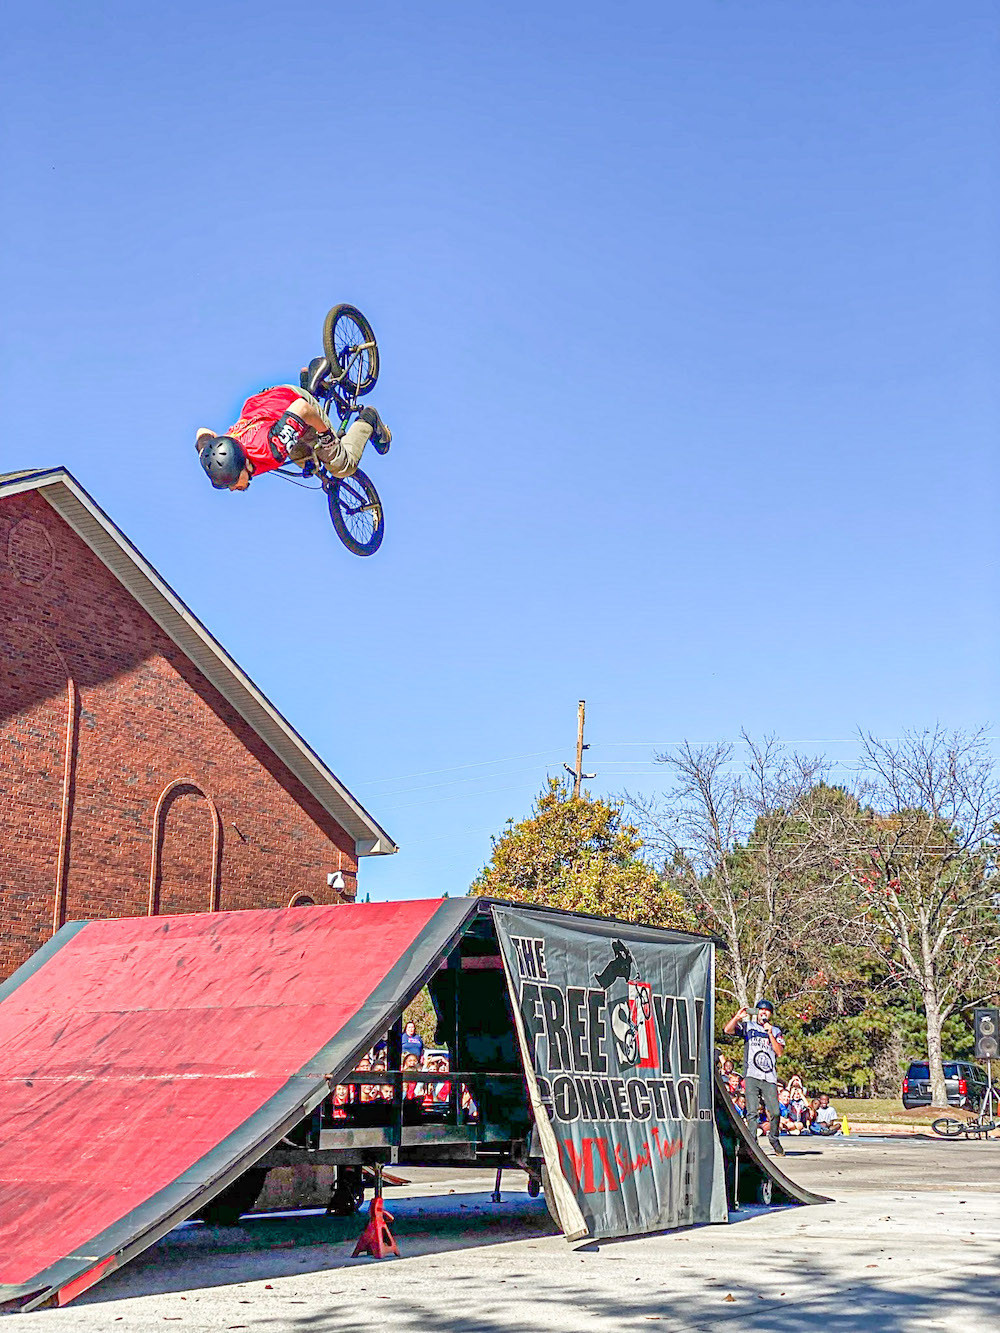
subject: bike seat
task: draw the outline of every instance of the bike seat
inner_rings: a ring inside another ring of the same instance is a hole
[[[324,397],[329,391],[329,386],[323,383],[330,377],[331,369],[330,362],[324,357],[316,357],[311,360],[308,367],[300,376],[300,386],[315,397]]]

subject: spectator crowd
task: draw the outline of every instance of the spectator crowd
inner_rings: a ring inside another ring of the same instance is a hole
[[[842,1133],[842,1122],[826,1093],[810,1098],[800,1075],[794,1073],[787,1081],[777,1080],[777,1095],[780,1135],[835,1135]],[[720,1052],[718,1057],[720,1074],[728,1089],[737,1113],[745,1119],[748,1113],[743,1076],[735,1068],[733,1061]],[[757,1114],[756,1135],[767,1136],[771,1129],[769,1115],[762,1104]]]
[[[403,1118],[405,1123],[448,1120],[455,1112],[450,1072],[451,1062],[448,1050],[427,1048],[414,1023],[408,1021],[402,1034],[401,1055]],[[350,1082],[336,1086],[314,1121],[314,1130],[324,1125],[351,1123],[373,1125],[391,1122],[391,1105],[396,1094],[393,1080],[381,1077],[388,1074],[388,1040],[383,1036],[357,1063]],[[479,1112],[465,1084],[459,1084],[457,1099],[461,1117],[466,1123],[475,1121]],[[368,1073],[381,1076],[370,1082],[362,1077]]]
[[[452,1119],[457,1112],[462,1121],[473,1124],[479,1116],[476,1104],[464,1083],[459,1084],[457,1098],[453,1097],[449,1051],[427,1047],[412,1021],[407,1023],[401,1036],[401,1057],[403,1113],[404,1123],[440,1122]],[[317,1132],[323,1125],[392,1123],[391,1106],[395,1096],[394,1080],[388,1076],[388,1040],[383,1036],[357,1063],[349,1082],[336,1086],[332,1094],[312,1116],[312,1142],[317,1142]],[[778,1135],[834,1135],[842,1133],[842,1122],[826,1093],[810,1098],[801,1076],[794,1073],[787,1081],[777,1080]],[[748,1113],[744,1076],[737,1070],[732,1059],[719,1052],[719,1071],[738,1114],[746,1120]],[[762,1102],[756,1116],[756,1135],[762,1137],[769,1136],[771,1128],[768,1112]],[[364,1074],[376,1075],[375,1081],[366,1081]]]

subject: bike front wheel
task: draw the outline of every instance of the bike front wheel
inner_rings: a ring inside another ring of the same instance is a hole
[[[384,535],[384,518],[381,502],[373,483],[360,469],[351,476],[344,478],[332,478],[326,488],[331,519],[338,536],[351,553],[364,557],[372,555],[379,549]]]
[[[324,324],[323,335],[324,353],[331,365],[340,367],[341,375],[337,387],[357,398],[371,391],[375,384],[379,373],[379,355],[374,333],[368,319],[356,308],[347,304],[338,304],[328,312]]]

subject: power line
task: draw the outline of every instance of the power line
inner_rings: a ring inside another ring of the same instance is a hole
[[[559,747],[551,747],[544,750],[402,775],[366,780],[351,784],[357,788],[367,788],[443,774],[465,772],[477,768],[490,768],[509,763],[558,755]],[[654,750],[664,750],[684,744],[699,746],[726,744],[741,745],[749,743],[744,737],[726,739],[679,741],[604,741],[585,744],[584,749],[603,749],[615,747],[639,747]],[[791,739],[782,743],[786,745],[819,745],[860,744],[860,738],[834,739]],[[653,770],[660,762],[654,758],[647,760],[606,760],[602,766],[613,769],[627,763],[630,767],[628,772],[644,776],[644,770],[631,767],[638,762]],[[407,794],[411,791],[429,790],[458,784],[466,779],[456,779],[456,781],[373,794],[378,798]],[[881,737],[875,739],[884,744],[898,743],[902,738]],[[995,740],[997,736],[989,733],[982,739]],[[576,771],[563,765],[572,774],[579,770],[579,763]],[[584,775],[585,781],[597,775]],[[629,774],[616,772],[615,776],[625,776]]]
[[[434,797],[418,802],[408,803],[402,806],[386,807],[386,813],[394,814],[400,811],[439,802],[442,798]],[[492,789],[470,793],[468,795],[477,797],[524,789],[525,783],[521,783],[497,789]]]
[[[387,782],[404,781],[427,776],[435,776],[442,773],[462,771],[472,768],[489,766],[558,753],[556,746],[550,749],[513,756],[465,764],[394,777],[369,780],[354,784],[359,787],[377,785]]]
[[[593,743],[598,747],[642,747],[654,749],[664,749],[684,745],[702,746],[727,744],[738,745],[749,745],[753,741],[741,736],[730,738],[717,738],[705,740],[694,740],[686,738],[681,740],[641,741],[600,741]],[[833,745],[842,744],[857,745],[863,743],[865,737],[856,736],[848,738],[779,738],[781,745]],[[907,738],[901,737],[873,737],[874,742],[885,744],[898,744]],[[981,739],[988,740],[998,739],[998,734],[986,733]]]

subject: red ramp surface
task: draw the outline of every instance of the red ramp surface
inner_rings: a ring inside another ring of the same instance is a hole
[[[64,1303],[193,1212],[257,1158],[328,1093],[328,1080],[348,1071],[451,946],[476,903],[463,899],[206,914],[79,923],[66,926],[0,989],[0,1306],[28,1308],[53,1297]]]

